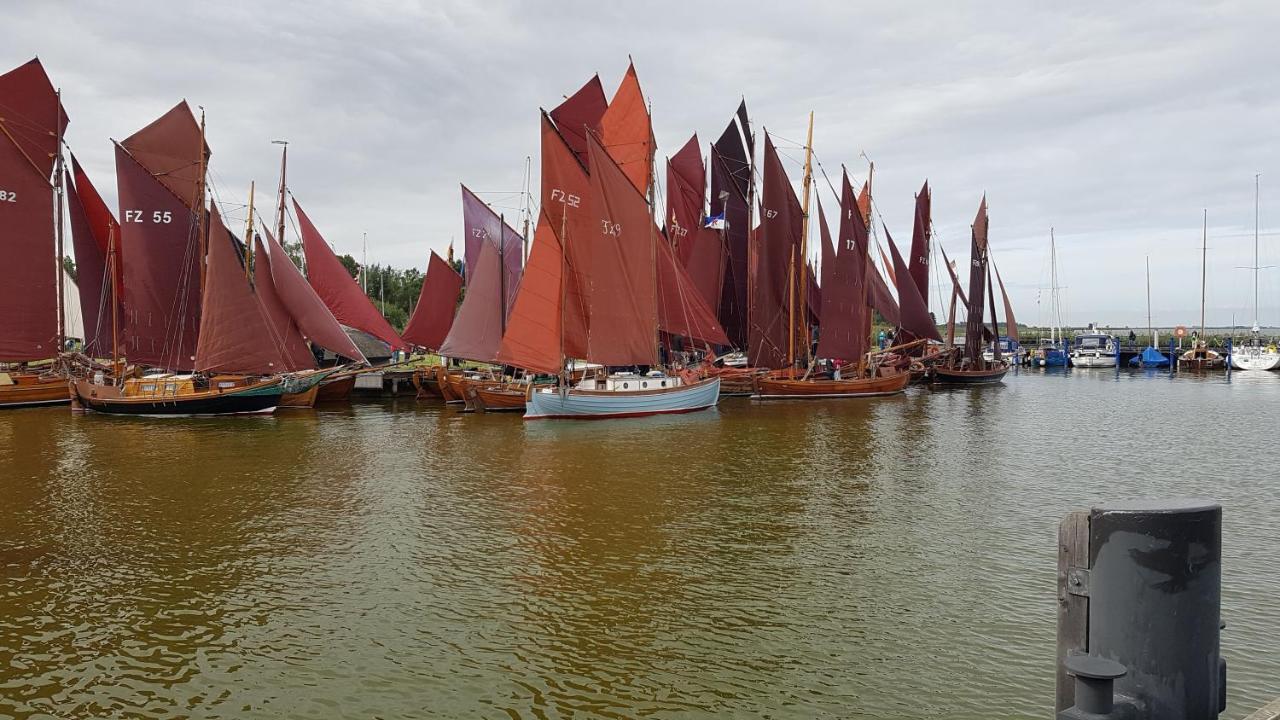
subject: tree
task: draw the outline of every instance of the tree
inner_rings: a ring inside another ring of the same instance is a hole
[[[71,256],[64,256],[62,265],[64,270],[72,280],[78,282],[78,276],[76,263]]]
[[[350,254],[345,254],[337,257],[352,278],[356,278],[358,275],[359,265]]]

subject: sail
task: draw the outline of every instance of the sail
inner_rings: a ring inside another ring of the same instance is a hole
[[[73,155],[72,157],[75,179],[72,183],[72,172],[67,172],[65,181],[71,230],[76,261],[80,315],[83,325],[84,350],[88,355],[102,356],[113,348],[112,309],[120,304],[113,301],[107,276],[112,242],[118,242],[120,237],[119,226]],[[118,300],[122,294],[117,266],[114,276]]]
[[[821,299],[821,287],[818,281],[817,272],[812,264],[806,262],[806,283],[805,287],[806,303],[806,310],[808,314],[808,321],[810,325],[817,325],[820,319]]]
[[[839,244],[833,251],[833,259],[828,270],[827,259],[823,260],[823,288],[817,357],[850,361],[857,361],[868,351],[869,333],[865,277],[866,227],[858,210],[852,187],[846,174],[843,178],[838,236]],[[821,226],[825,229],[826,224],[819,202],[819,217]]]
[[[56,249],[51,181],[58,140],[68,121],[53,87],[39,61],[33,60],[0,76],[0,250],[3,254],[0,273],[0,361],[23,361],[50,358],[58,353],[58,313],[57,280],[60,264]]]
[[[595,136],[589,136],[590,210],[594,218],[594,233],[574,240],[581,244],[590,243],[589,275],[592,284],[589,296],[587,360],[609,366],[650,365],[656,361],[658,323],[656,293],[655,245],[659,240],[652,223],[647,203],[621,167],[617,165]]]
[[[202,312],[200,330],[194,365],[196,370],[207,373],[273,374],[285,370],[286,363],[275,340],[270,324],[257,296],[249,284],[238,247],[224,225],[215,204],[211,209],[205,284],[202,295]]]
[[[443,259],[433,251],[430,256],[427,270],[414,311],[401,336],[407,343],[434,351],[439,348],[452,327],[462,285],[462,277]]]
[[[366,295],[355,282],[295,199],[294,204],[306,259],[307,278],[314,290],[340,323],[365,332],[386,342],[393,351],[405,349],[404,343]]]
[[[607,103],[599,76],[595,75],[579,90],[550,112],[550,117],[581,164],[585,166],[587,162],[586,131],[599,132],[601,119],[607,109]]]
[[[961,304],[968,308],[969,304],[967,295],[962,287],[953,263],[948,258],[943,247],[939,245],[940,250],[952,281],[953,287],[953,293],[958,297]],[[983,330],[983,342],[989,342],[992,338],[990,329],[984,325]]]
[[[927,179],[915,199],[915,212],[911,250],[908,265],[908,272],[913,281],[926,308],[929,306],[929,266],[931,251],[932,228],[931,223],[931,197]]]
[[[698,292],[713,312],[718,309],[721,299],[725,260],[721,231],[705,227],[702,221],[706,187],[705,174],[696,134],[667,162],[667,237],[675,248],[677,257]]]
[[[984,318],[985,284],[987,269],[987,241],[988,223],[985,194],[971,229],[970,279],[968,296],[965,355],[971,362],[981,359],[983,331],[985,327]]]
[[[85,336],[85,330],[82,315],[80,293],[76,281],[66,269],[62,268],[63,281],[62,286],[62,306],[64,313],[64,325],[65,337],[83,340]]]
[[[1019,340],[1018,328],[1011,304],[1004,285],[997,267],[992,263],[995,273],[998,285],[1000,289],[1005,311],[1006,335],[1016,341]]]
[[[542,159],[541,206],[550,227],[556,236],[564,263],[563,344],[564,357],[584,359],[587,353],[588,311],[591,287],[587,270],[590,266],[590,238],[594,237],[599,225],[592,217],[587,201],[590,188],[584,165],[579,162],[563,137],[545,114],[542,119],[541,146]]]
[[[747,352],[749,364],[755,367],[782,368],[790,366],[792,359],[791,328],[799,322],[802,298],[795,297],[798,273],[804,272],[805,264],[800,255],[802,209],[771,140],[766,134],[764,147],[761,225],[753,267],[754,275],[751,287]]]
[[[936,324],[910,273],[906,263],[903,259],[886,226],[885,234],[896,272],[900,317],[899,326],[910,336],[901,340],[924,339],[942,340],[937,330]]]
[[[120,143],[135,161],[150,172],[152,176],[178,197],[187,208],[194,210],[198,202],[203,166],[211,155],[207,144],[202,144],[200,127],[185,100],[180,102],[162,116]],[[201,149],[204,153],[204,163],[201,162]]]
[[[494,243],[484,242],[481,246],[476,264],[461,305],[447,336],[439,348],[441,356],[486,362],[495,360],[504,330],[503,306],[501,300],[502,273],[498,249]]]
[[[710,160],[711,189],[710,194],[710,216],[724,216],[725,229],[720,233],[724,248],[725,260],[721,284],[722,290],[718,309],[719,319],[734,347],[747,348],[749,226],[748,202],[751,191],[751,168],[747,144],[751,143],[749,126],[741,123],[745,113],[745,103],[737,116],[731,120],[719,139],[712,145]]]
[[[658,310],[658,328],[667,334],[691,339],[706,344],[723,346],[728,344],[728,339],[710,307],[699,293],[693,281],[677,260],[674,249],[659,237],[656,243]],[[658,237],[658,230],[652,227],[652,232]]]
[[[867,265],[869,304],[889,324],[896,327],[901,325],[900,308],[884,278],[873,264],[868,261]]]
[[[267,231],[266,242],[272,261],[269,265],[273,286],[302,334],[309,342],[335,354],[356,362],[366,362],[366,358],[343,329],[337,320],[275,238]]]
[[[121,227],[119,243],[124,292],[123,303],[125,323],[122,335],[122,352],[130,363],[153,366],[176,371],[192,370],[201,321],[200,250],[196,212],[159,179],[134,159],[122,145],[116,144],[116,167]]]
[[[275,287],[272,276],[272,261],[265,249],[260,238],[255,236],[254,241],[253,271],[254,287],[271,331],[272,338],[284,362],[283,369],[290,371],[313,369],[318,365],[302,333]]]
[[[494,245],[500,256],[500,264],[505,270],[503,284],[499,289],[505,311],[509,313],[520,280],[524,239],[463,184],[462,193],[465,244],[464,259],[464,270],[468,287],[471,282],[471,274],[477,270],[480,248],[485,242]]]
[[[600,120],[600,141],[636,189],[643,195],[647,195],[650,185],[650,168],[654,144],[649,114],[634,66],[630,64],[614,96]]]
[[[876,245],[881,259],[881,262],[890,281],[896,288],[898,281],[894,265],[877,239]]]
[[[550,374],[559,373],[563,367],[562,337],[561,330],[563,312],[561,280],[563,275],[564,259],[559,241],[545,211],[540,213],[528,262],[496,359],[503,364]]]

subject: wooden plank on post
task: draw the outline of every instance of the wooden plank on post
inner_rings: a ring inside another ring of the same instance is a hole
[[[1087,571],[1089,564],[1089,512],[1075,511],[1068,514],[1059,525],[1058,573],[1057,676],[1055,713],[1071,707],[1074,703],[1074,679],[1065,672],[1064,661],[1067,655],[1087,652],[1088,622],[1088,594]]]

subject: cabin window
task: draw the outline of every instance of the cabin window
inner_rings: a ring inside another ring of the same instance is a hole
[[[141,392],[154,392],[157,386],[153,384],[145,384],[141,386]]]
[[[220,389],[225,389],[234,388],[237,384],[233,381],[221,381],[216,385]]]
[[[169,383],[165,385],[165,392],[176,392],[177,388],[176,383]]]

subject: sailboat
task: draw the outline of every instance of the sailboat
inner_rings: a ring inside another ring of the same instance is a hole
[[[417,302],[401,336],[411,346],[430,352],[439,349],[451,330],[463,284],[463,277],[447,262],[432,250]],[[435,367],[421,367],[414,371],[413,382],[418,389],[419,397],[426,396],[444,397]]]
[[[753,294],[752,341],[749,351],[773,368],[785,363],[786,372],[757,377],[755,399],[798,399],[871,397],[901,393],[910,382],[910,372],[874,360],[868,353],[870,342],[868,306],[870,269],[868,223],[854,196],[846,173],[843,177],[841,200],[840,250],[830,249],[829,230],[819,202],[819,223],[824,249],[834,266],[823,288],[817,358],[851,364],[837,368],[830,377],[815,375],[809,346],[807,272],[797,272],[798,258],[806,258],[813,116],[811,112],[807,137],[803,202],[798,202],[769,136],[765,137],[762,231],[755,287],[762,292]],[[768,313],[769,306],[781,299],[783,312]],[[787,326],[780,337],[773,329],[783,325]],[[785,278],[787,283],[779,287],[778,280]]]
[[[1178,359],[1178,366],[1179,370],[1202,371],[1220,369],[1226,366],[1221,354],[1208,348],[1206,337],[1205,316],[1206,287],[1207,279],[1207,208],[1204,212],[1202,232],[1202,287],[1200,332],[1192,348],[1180,355]]]
[[[1150,343],[1142,352],[1129,360],[1130,367],[1153,368],[1165,368],[1170,366],[1171,362],[1170,358],[1159,351],[1159,342],[1157,334],[1152,324],[1150,292],[1150,268],[1148,255],[1146,259],[1146,296],[1148,324]]]
[[[1009,367],[1003,359],[999,342],[994,343],[994,357],[990,362],[981,355],[984,336],[987,329],[984,323],[984,293],[991,295],[991,310],[993,327],[991,333],[993,340],[1000,337],[995,313],[994,294],[990,292],[988,221],[986,199],[984,195],[971,230],[970,279],[967,300],[967,323],[963,354],[937,366],[934,372],[934,382],[942,384],[992,384],[1001,382]]]
[[[1231,361],[1235,368],[1243,370],[1273,370],[1280,366],[1280,355],[1274,343],[1265,345],[1261,339],[1258,312],[1259,233],[1259,176],[1255,174],[1255,228],[1254,261],[1252,268],[1254,275],[1254,319],[1251,338],[1248,342],[1232,348]]]
[[[3,229],[3,259],[0,269],[0,408],[68,403],[67,379],[52,361],[57,358],[65,341],[65,315],[61,301],[64,278],[62,268],[62,138],[68,119],[55,90],[38,58],[0,76],[0,225]]]
[[[1060,289],[1058,282],[1056,247],[1056,241],[1053,228],[1050,228],[1050,263],[1049,338],[1040,340],[1032,359],[1033,364],[1039,367],[1065,367],[1068,363],[1068,354],[1066,350],[1066,339],[1062,329]]]
[[[653,145],[651,124],[633,67],[629,68],[617,93],[595,123],[583,123],[582,134],[563,134],[544,112],[542,120],[543,204],[528,265],[498,353],[498,361],[533,372],[559,375],[558,387],[528,386],[525,419],[600,419],[698,411],[714,406],[719,396],[719,379],[702,379],[693,368],[670,373],[661,370],[660,344],[663,333],[709,344],[728,344],[723,331],[695,290],[653,220]],[[602,366],[573,383],[565,367],[574,357]]]

